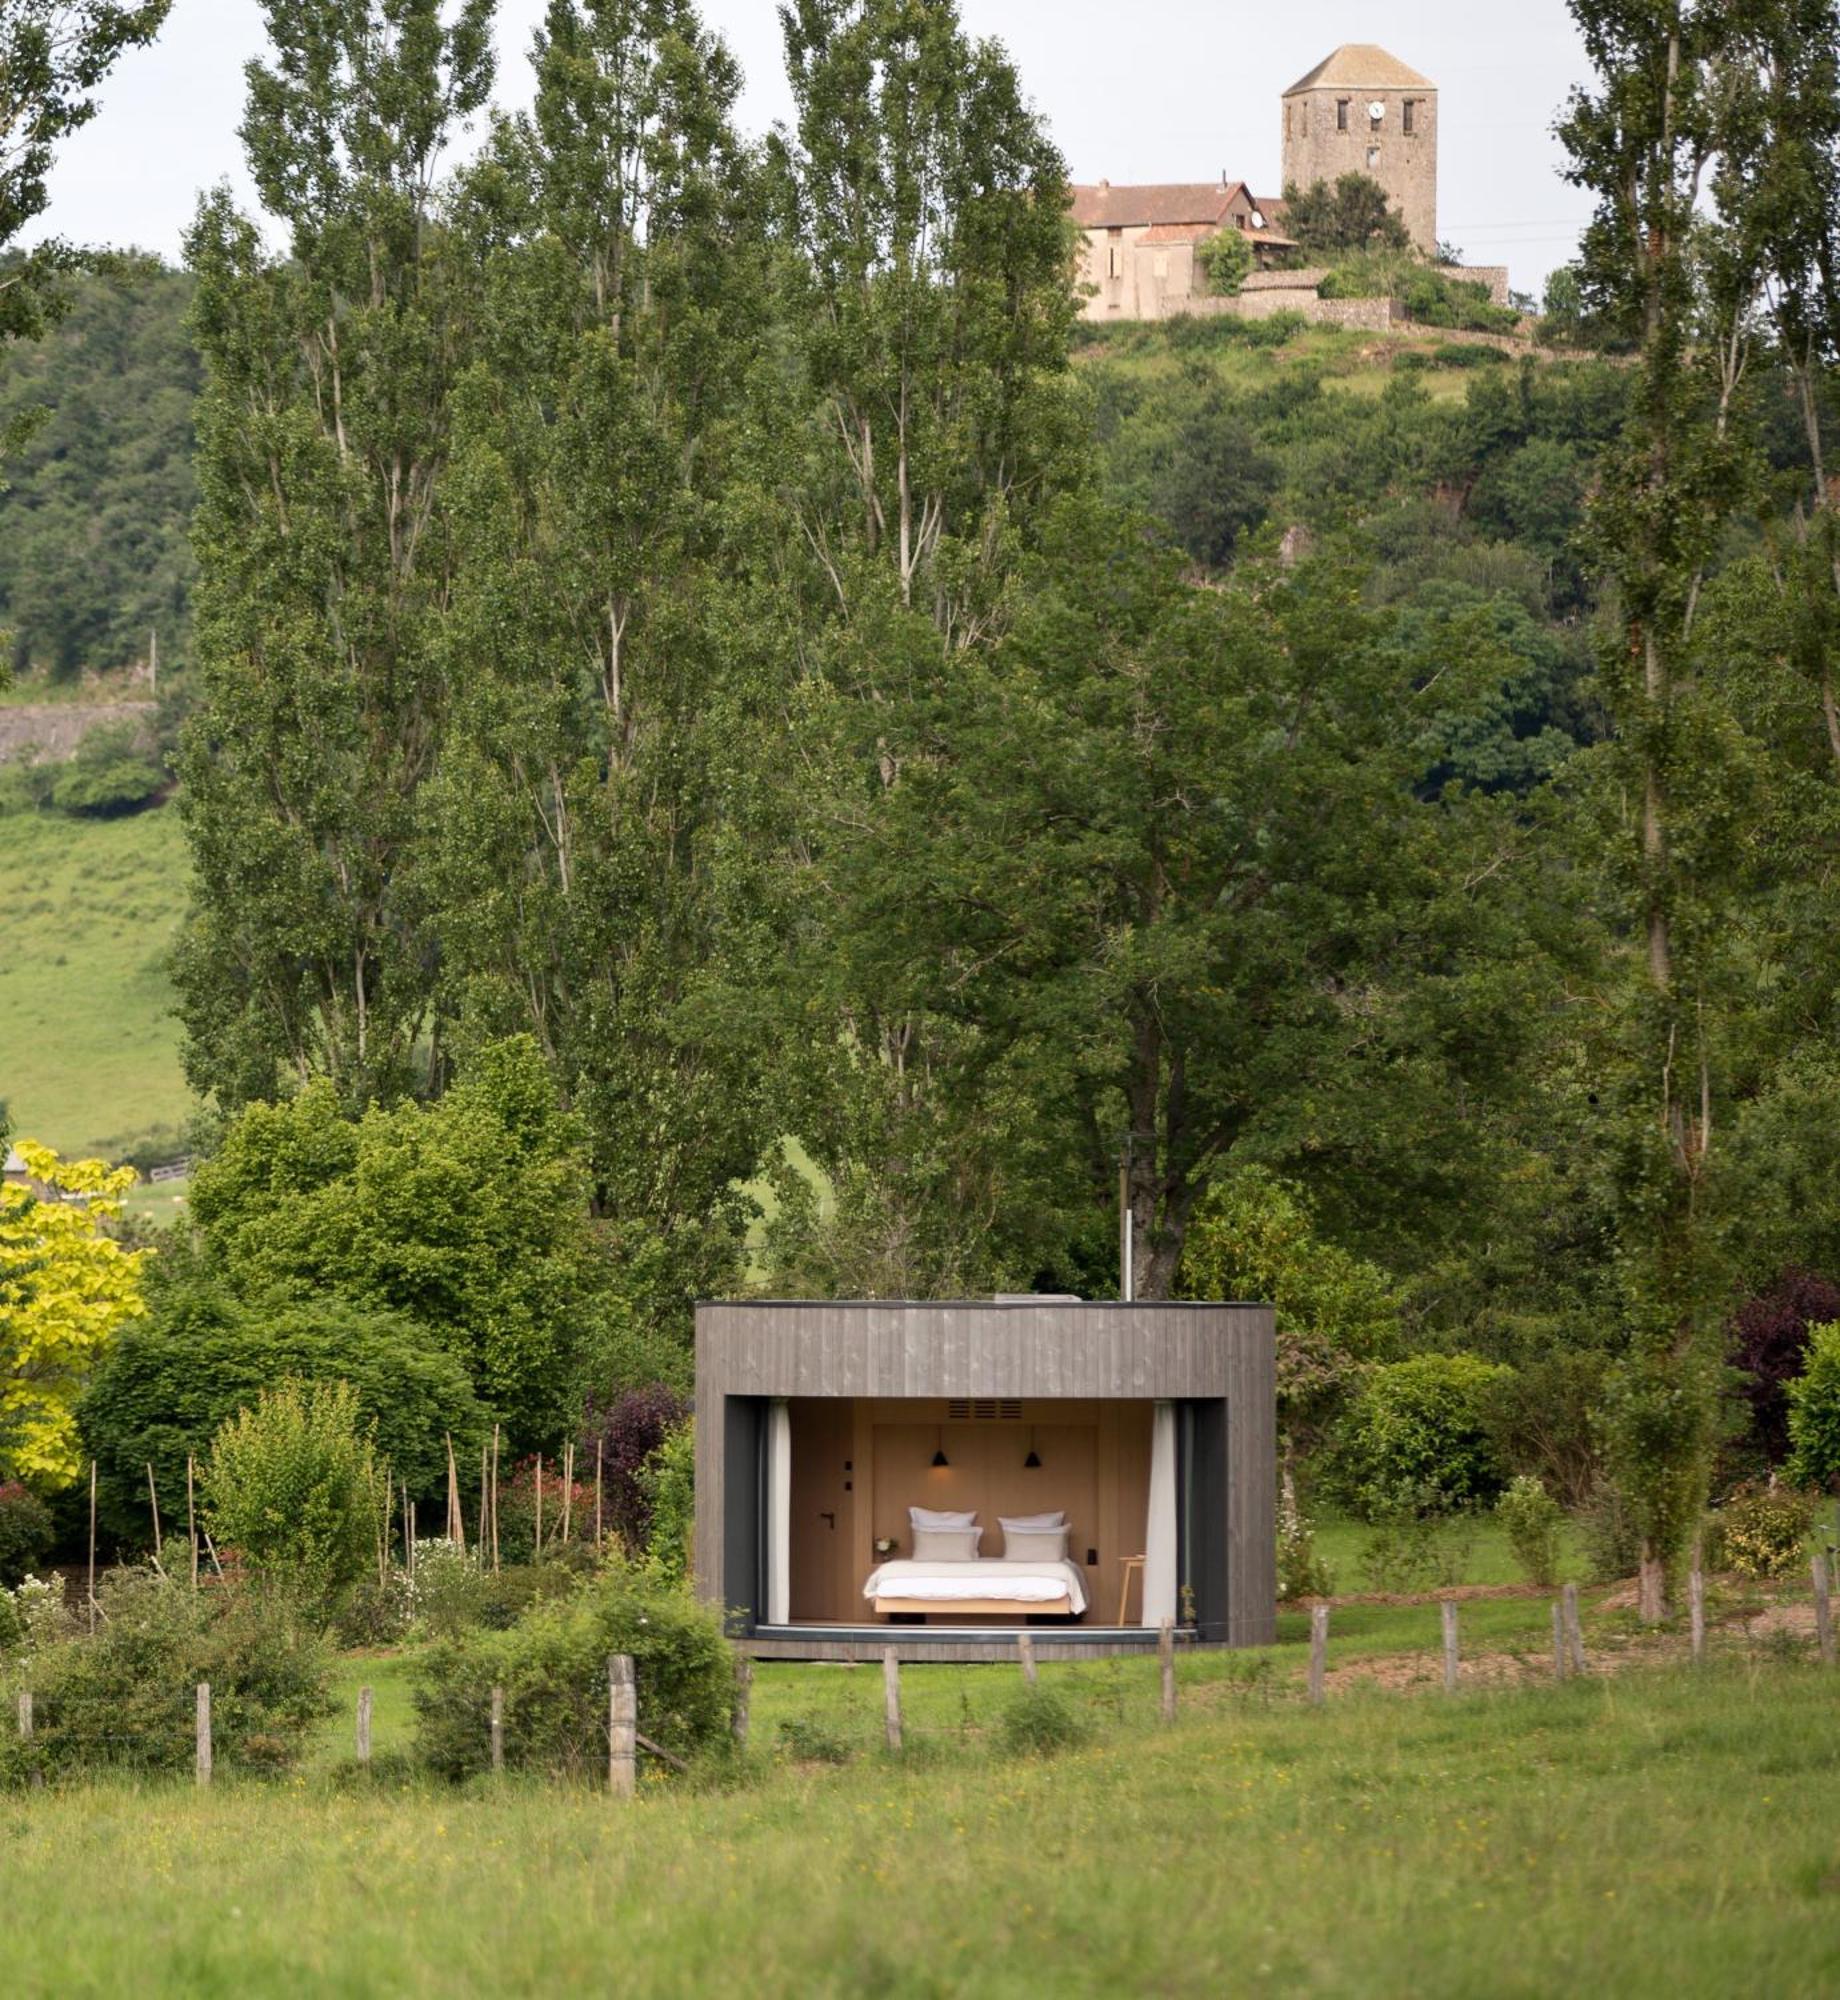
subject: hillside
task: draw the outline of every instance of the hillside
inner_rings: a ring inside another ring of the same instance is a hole
[[[0,1092],[15,1132],[43,1140],[61,1150],[116,1156],[158,1134],[176,1135],[189,1112],[164,961],[184,906],[184,848],[176,812],[168,807],[119,820],[79,820],[60,815],[20,813],[0,818]]]

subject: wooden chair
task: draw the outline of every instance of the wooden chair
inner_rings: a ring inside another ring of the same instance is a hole
[[[1117,1624],[1122,1627],[1126,1622],[1132,1573],[1136,1570],[1141,1588],[1145,1555],[1139,1554],[1120,1558],[1121,1576],[1121,1586]]]

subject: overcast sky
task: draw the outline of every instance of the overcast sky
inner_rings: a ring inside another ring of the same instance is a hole
[[[1551,122],[1584,65],[1563,0],[1299,0],[1285,8],[1233,0],[960,0],[969,28],[1002,39],[1079,180],[1203,180],[1224,171],[1267,194],[1278,191],[1280,92],[1342,41],[1378,41],[1441,87],[1440,234],[1477,262],[1508,262],[1518,288],[1538,292],[1549,269],[1571,256],[1586,200],[1562,182]],[[126,56],[104,88],[100,116],[66,145],[53,178],[49,229],[76,241],[140,246],[173,256],[201,189],[226,176],[248,197],[236,133],[243,99],[242,65],[264,45],[258,0],[178,0],[158,43]],[[788,111],[773,0],[703,0],[704,17],[729,40],[749,79],[740,114],[746,130],[760,132]],[[544,0],[500,0],[500,104],[523,103],[528,93],[527,45]]]

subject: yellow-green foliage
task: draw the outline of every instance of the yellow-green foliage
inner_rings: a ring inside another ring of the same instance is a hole
[[[16,1147],[34,1184],[0,1186],[0,1472],[49,1491],[73,1484],[82,1468],[74,1405],[93,1367],[126,1322],[143,1312],[139,1268],[144,1253],[126,1250],[103,1231],[134,1178],[133,1169],[113,1169],[98,1160],[66,1161],[35,1141],[21,1139]],[[59,1200],[58,1195],[82,1195],[83,1201]]]

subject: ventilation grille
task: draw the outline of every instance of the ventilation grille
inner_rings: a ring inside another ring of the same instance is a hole
[[[948,1402],[948,1419],[955,1422],[976,1421],[1021,1421],[1022,1403],[1017,1400],[953,1400]]]

